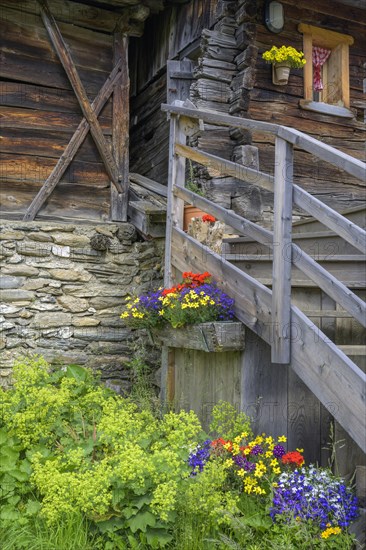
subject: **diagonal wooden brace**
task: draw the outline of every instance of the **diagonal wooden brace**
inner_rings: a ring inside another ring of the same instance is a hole
[[[46,0],[39,0],[41,11],[41,17],[55,49],[73,88],[85,118],[89,124],[91,133],[103,161],[107,173],[119,192],[123,191],[121,183],[121,179],[116,162],[111,153],[98,121],[96,114],[91,105],[74,63],[68,47],[64,41],[56,22],[49,8]]]
[[[30,221],[34,220],[38,212],[55,188],[66,170],[73,159],[88,133],[90,128],[89,124],[85,118],[83,118],[60,158],[45,182],[29,206],[23,219],[25,221]],[[101,111],[108,100],[120,78],[121,73],[122,63],[120,62],[115,66],[92,104],[92,108],[97,116]]]

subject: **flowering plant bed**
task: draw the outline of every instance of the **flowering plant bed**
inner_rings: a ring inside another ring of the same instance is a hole
[[[211,275],[207,272],[201,273],[183,272],[183,282],[171,288],[153,291],[135,298],[127,297],[126,309],[121,316],[129,326],[138,328],[165,327],[171,326],[175,329],[189,325],[193,325],[215,321],[229,321],[234,319],[233,307],[234,301],[218,287],[215,283],[211,282]]]

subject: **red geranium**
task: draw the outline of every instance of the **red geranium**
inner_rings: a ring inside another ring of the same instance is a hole
[[[206,214],[202,216],[202,221],[205,222],[212,222],[212,223],[216,222],[216,218],[214,216],[207,214]]]
[[[304,463],[304,457],[297,451],[293,451],[287,453],[282,456],[282,463],[285,464],[300,466]]]

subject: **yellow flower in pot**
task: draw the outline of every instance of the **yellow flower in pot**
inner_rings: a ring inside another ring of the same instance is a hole
[[[279,85],[283,85],[287,84],[291,67],[292,68],[303,68],[306,62],[303,52],[297,50],[291,46],[282,46],[279,48],[274,45],[271,49],[266,51],[262,54],[262,58],[268,63],[272,63],[272,79],[274,84]]]

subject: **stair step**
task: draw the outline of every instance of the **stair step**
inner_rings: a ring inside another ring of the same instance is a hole
[[[362,289],[366,288],[366,273],[364,255],[338,255],[333,257],[321,256],[314,258],[318,263],[331,274],[348,287]],[[272,285],[272,280],[273,258],[271,254],[256,255],[232,254],[222,254],[222,257],[229,261],[238,268],[268,287]],[[291,283],[293,287],[318,287],[315,283],[298,269],[297,267],[293,265]]]
[[[222,257],[229,261],[235,262],[236,261],[264,262],[273,261],[273,254],[231,254],[223,253]],[[344,255],[316,255],[315,259],[319,262],[346,262],[355,263],[360,262],[365,263],[365,256],[361,254],[354,255],[346,254]]]
[[[346,355],[351,356],[365,356],[366,354],[366,345],[344,345],[336,344],[338,348],[342,350]]]
[[[304,309],[300,307],[300,308],[305,315],[309,317],[322,318],[354,318],[351,314],[346,311],[330,310],[310,310]]]
[[[345,240],[330,231],[318,232],[311,233],[303,233],[293,234],[293,242],[299,246],[303,250],[312,256],[320,254],[330,256],[337,254],[354,254],[359,255],[360,251],[355,248]],[[222,250],[226,253],[259,254],[268,253],[271,249],[267,246],[259,243],[247,237],[239,237],[235,238],[224,238]]]
[[[356,207],[341,212],[342,215],[354,223],[363,228],[366,228],[366,209],[364,205]],[[325,226],[315,219],[311,218],[312,219],[302,220],[298,221],[293,224],[292,229],[293,233],[300,232],[317,231],[326,229]]]

